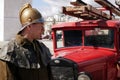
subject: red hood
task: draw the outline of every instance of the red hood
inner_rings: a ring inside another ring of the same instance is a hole
[[[59,55],[57,56],[62,56],[63,57],[71,60],[77,63],[78,63],[89,60],[99,58],[103,57],[101,58],[106,57],[107,58],[109,56],[114,55],[114,51],[106,49],[104,49],[98,48],[100,49],[96,48],[82,48],[84,49],[80,48],[76,48],[78,49],[73,48],[69,49],[65,49],[57,52],[55,53]]]

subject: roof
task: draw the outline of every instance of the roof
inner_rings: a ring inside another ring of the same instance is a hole
[[[73,22],[66,22],[58,24],[53,25],[52,28],[53,29],[58,29],[71,28],[87,28],[99,26],[100,27],[107,27],[105,28],[112,27],[117,28],[119,26],[120,28],[120,20],[83,20],[85,21]]]

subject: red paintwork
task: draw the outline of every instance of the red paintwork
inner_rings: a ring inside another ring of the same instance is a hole
[[[115,52],[107,50],[97,49],[89,49],[86,48],[82,49],[76,49],[78,50],[75,49],[71,50],[73,49],[66,51],[64,51],[64,53],[67,52],[65,53],[69,53],[63,57],[71,60],[72,60],[77,63],[84,62],[82,61],[87,61],[93,59],[104,57],[111,56],[111,55],[115,55]]]
[[[100,58],[104,58],[102,57],[107,58],[109,56],[117,55],[116,54],[114,50],[105,49],[103,48],[104,49],[100,48],[95,49],[97,48],[91,48],[85,47],[87,48],[83,47],[85,48],[77,47],[79,48],[73,47],[75,48],[70,48],[69,50],[69,48],[58,51],[58,53],[56,50],[56,56],[61,56],[68,59],[72,60],[77,63],[84,62],[82,61],[87,61],[93,59]]]
[[[54,25],[53,27],[52,25],[53,35],[53,42],[55,55],[56,57],[61,56],[63,57],[71,60],[78,64],[78,67],[80,72],[83,71],[88,72],[92,75],[92,79],[95,80],[117,80],[117,67],[116,65],[118,57],[120,57],[119,55],[118,46],[119,43],[118,38],[119,40],[118,35],[118,28],[120,28],[120,22],[117,20],[106,20],[108,21],[100,20],[85,20],[87,21],[75,22],[68,22]],[[95,27],[112,28],[114,28],[115,32],[115,34],[114,41],[115,39],[114,49],[105,48],[99,47],[98,48],[90,46],[89,47],[82,45],[84,46],[78,47],[70,47],[58,48],[57,50],[56,43],[55,31],[58,30],[67,30],[80,29],[95,28]]]
[[[117,71],[115,67],[117,66],[113,65],[110,65],[114,63],[115,63],[116,59],[115,60],[116,56],[115,50],[111,50],[103,48],[99,48],[87,47],[81,48],[83,47],[76,47],[72,48],[72,47],[70,48],[62,49],[59,51],[60,50],[56,51],[56,55],[57,54],[56,56],[64,56],[62,57],[66,58],[73,61],[79,65],[79,71],[82,71],[80,70],[85,71],[91,73],[93,76],[94,74],[93,80],[97,80],[95,79],[100,80],[115,80],[116,76],[116,73]],[[110,75],[107,75],[106,70],[108,70],[108,74]],[[108,79],[107,78],[106,76],[108,76]],[[102,75],[101,73],[102,71]]]
[[[89,28],[98,26],[103,27],[119,27],[115,25],[118,25],[116,24],[120,25],[120,21],[116,20],[106,20],[108,21],[100,20],[85,20],[87,21],[73,22],[68,22],[54,25],[52,27],[53,31],[54,29],[58,29],[65,28],[63,29],[70,28],[80,28],[78,27],[84,28],[89,27]]]

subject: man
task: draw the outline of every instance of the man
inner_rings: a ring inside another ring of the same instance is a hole
[[[44,21],[39,11],[34,8],[29,4],[25,4],[21,9],[19,14],[20,18],[20,21],[22,25],[22,27],[16,36],[17,37],[13,40],[12,40],[0,50],[0,74],[1,78],[0,80],[49,80],[48,79],[47,64],[50,60],[51,59],[51,55],[49,50],[42,42],[38,42],[38,40],[42,38],[41,36],[44,32]],[[6,79],[5,78],[6,76]]]

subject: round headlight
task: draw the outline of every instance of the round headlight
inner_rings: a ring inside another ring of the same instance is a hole
[[[91,80],[91,78],[87,73],[83,72],[81,72],[78,77],[78,80]]]
[[[120,5],[120,0],[115,0],[115,2],[119,7]]]

